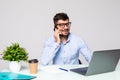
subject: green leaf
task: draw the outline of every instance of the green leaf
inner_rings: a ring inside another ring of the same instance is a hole
[[[18,43],[11,43],[13,44],[9,46],[8,45],[4,51],[3,49],[3,54],[2,58],[3,60],[14,61],[19,61],[17,62],[21,61],[19,60],[28,61],[28,54],[25,49],[26,48],[20,47]]]

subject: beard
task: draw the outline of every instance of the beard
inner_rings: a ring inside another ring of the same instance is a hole
[[[70,29],[65,29],[67,30],[64,30],[62,34],[60,34],[59,33],[60,37],[68,37],[69,33],[70,33],[69,30]],[[66,33],[68,34],[64,34],[64,31],[68,32]]]
[[[61,34],[58,36],[63,37],[67,37],[69,35],[65,35]]]

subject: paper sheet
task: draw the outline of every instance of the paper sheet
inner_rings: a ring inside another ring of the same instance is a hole
[[[48,73],[59,73],[68,72],[66,71],[65,71],[58,68],[62,68],[58,66],[52,66],[54,65],[51,66],[45,66],[41,68],[40,69]],[[64,69],[64,68],[63,67],[63,69]]]

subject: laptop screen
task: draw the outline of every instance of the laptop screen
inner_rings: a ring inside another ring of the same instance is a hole
[[[118,63],[120,56],[120,49],[116,49],[112,50],[108,50],[94,51],[91,61],[90,60],[89,66],[85,75],[90,75],[103,73],[108,72],[114,71]],[[82,71],[78,69],[82,69],[80,68],[76,69],[78,70],[74,69],[76,70],[72,69],[71,70],[71,71],[76,72],[82,74],[82,73],[78,71]]]

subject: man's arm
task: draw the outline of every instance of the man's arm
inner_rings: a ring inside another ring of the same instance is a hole
[[[43,50],[42,54],[43,53],[41,57],[41,63],[45,65],[49,64],[53,59],[60,47],[60,40],[61,42],[60,37],[61,31],[57,28],[55,28],[55,31],[53,36],[55,36],[47,41],[46,42],[44,46]],[[54,40],[55,40],[55,41],[54,42]]]
[[[81,39],[81,43],[79,44],[81,44],[80,51],[79,52],[83,55],[87,62],[91,62],[90,61],[92,57],[92,53],[90,49],[88,47],[86,43],[82,40]]]
[[[51,42],[51,40],[47,40],[45,43],[45,44],[43,48],[42,54],[40,58],[40,63],[44,65],[47,65],[52,61],[60,47],[61,46],[55,43],[56,42]]]

